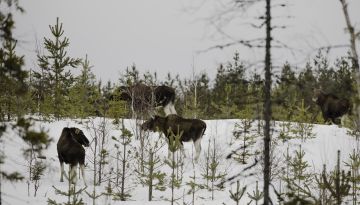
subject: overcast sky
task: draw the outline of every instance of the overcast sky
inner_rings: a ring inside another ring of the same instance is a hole
[[[226,3],[231,0],[109,0],[105,1],[85,0],[20,0],[20,4],[25,9],[26,13],[16,15],[16,37],[19,41],[18,52],[26,56],[26,67],[36,69],[36,55],[35,51],[37,44],[42,46],[44,37],[51,37],[48,25],[54,25],[58,16],[63,24],[65,34],[70,40],[69,54],[73,57],[83,57],[87,54],[96,76],[104,81],[110,80],[114,82],[118,80],[120,73],[133,64],[142,72],[157,72],[162,79],[169,71],[173,76],[178,74],[183,78],[190,78],[194,66],[196,73],[207,72],[212,79],[220,62],[230,61],[235,51],[239,52],[242,60],[249,62],[261,61],[264,57],[261,49],[250,49],[237,45],[221,50],[212,50],[208,52],[199,52],[215,45],[219,45],[239,39],[252,39],[264,36],[264,29],[253,29],[248,23],[258,23],[253,19],[263,13],[264,3],[250,8],[245,14],[240,12],[229,14],[222,17],[232,20],[216,21],[215,17],[228,8]],[[273,56],[274,64],[281,64],[286,61],[299,66],[305,62],[307,56],[317,54],[312,49],[323,46],[348,44],[348,34],[344,32],[345,23],[339,0],[291,0],[287,7],[274,7],[273,12],[275,25],[288,27],[284,29],[276,29],[272,35],[293,50],[273,48]],[[348,0],[351,17],[354,24],[360,29],[360,0]],[[335,49],[330,55],[331,60],[346,53],[347,49]],[[216,30],[211,21],[218,25]],[[286,2],[278,0],[274,4]]]

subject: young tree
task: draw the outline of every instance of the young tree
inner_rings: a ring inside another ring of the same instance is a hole
[[[241,199],[245,193],[245,192],[247,188],[247,186],[241,187],[240,188],[240,183],[238,180],[236,184],[236,188],[234,192],[231,190],[229,190],[230,196],[231,199],[236,202],[236,205],[239,205],[239,203]]]
[[[242,164],[247,164],[248,159],[253,156],[259,154],[258,151],[253,151],[253,146],[255,145],[257,136],[255,134],[251,134],[251,130],[252,124],[255,120],[246,118],[245,119],[241,119],[239,123],[236,123],[234,128],[233,135],[235,138],[235,140],[239,142],[238,145],[240,146],[234,153],[233,151],[232,158],[234,159],[238,162]]]
[[[160,157],[159,154],[160,149],[164,147],[165,144],[160,136],[155,140],[150,140],[146,143],[145,150],[145,156],[148,156],[148,158],[144,159],[144,171],[141,171],[141,169],[137,169],[135,170],[138,176],[140,183],[148,187],[148,200],[151,201],[153,200],[153,194],[154,190],[165,191],[166,189],[166,174],[160,169],[163,167],[164,163]],[[142,159],[137,159],[140,160]]]
[[[43,158],[42,151],[47,148],[50,144],[52,140],[43,129],[41,132],[37,132],[31,129],[30,129],[33,125],[30,120],[22,118],[17,121],[16,127],[19,129],[19,135],[24,141],[28,146],[23,150],[23,154],[28,162],[28,169],[29,175],[28,182],[28,196],[30,193],[30,183],[33,182],[34,184],[34,194],[36,197],[37,188],[38,190],[40,176],[42,175],[45,168],[45,166],[38,158]]]
[[[116,142],[115,146],[117,150],[116,165],[117,163],[116,170],[116,178],[115,187],[119,187],[120,184],[120,188],[118,193],[114,193],[116,201],[118,198],[118,200],[125,201],[131,197],[130,192],[129,194],[130,190],[131,187],[127,181],[130,176],[132,175],[132,171],[130,168],[131,160],[133,160],[133,155],[135,154],[131,151],[133,148],[130,144],[132,141],[133,134],[127,129],[126,129],[124,124],[124,120],[122,118],[121,122],[121,126],[120,131],[121,131],[121,135],[117,138],[113,136],[112,139]],[[118,163],[118,162],[120,161],[120,167]],[[121,152],[120,150],[121,147]]]
[[[341,205],[341,204],[346,196],[348,196],[351,187],[350,183],[351,177],[351,173],[350,171],[346,173],[343,169],[340,173],[340,169],[341,171],[340,164],[340,150],[338,150],[337,163],[337,164],[334,171],[330,177],[330,178],[326,175],[324,174],[322,175],[323,181],[325,187],[331,194],[332,199],[333,199],[335,204],[337,205]]]
[[[87,54],[85,58],[81,63],[81,74],[75,78],[75,84],[70,88],[69,95],[69,100],[72,106],[70,106],[70,115],[76,117],[85,118],[89,116],[95,116],[95,108],[94,103],[99,97],[99,93],[97,93],[95,76],[91,70],[92,66],[91,66],[87,56]]]
[[[226,170],[221,168],[221,155],[219,151],[219,149],[216,145],[216,142],[214,138],[212,145],[213,145],[211,149],[210,148],[210,144],[209,142],[209,147],[207,155],[208,155],[208,160],[205,165],[206,168],[201,174],[206,181],[207,181],[206,185],[204,185],[210,192],[211,190],[211,199],[214,200],[214,195],[215,191],[224,189],[223,184],[224,183],[217,183],[219,182],[223,182],[227,174]]]
[[[44,71],[41,73],[37,72],[37,75],[41,77],[48,85],[50,89],[47,95],[49,101],[51,105],[54,116],[57,119],[68,114],[67,111],[69,106],[69,102],[66,96],[69,96],[69,89],[73,82],[73,77],[70,70],[65,69],[69,67],[75,68],[81,63],[81,59],[68,57],[66,49],[68,48],[69,44],[69,40],[67,37],[63,37],[64,32],[62,23],[59,23],[59,18],[57,18],[55,26],[49,26],[51,32],[54,38],[55,39],[44,38],[44,45],[46,50],[48,54],[38,55],[38,63],[39,67]]]
[[[178,199],[176,199],[174,194],[175,188],[179,188],[181,184],[181,180],[177,179],[175,172],[179,164],[176,160],[175,155],[175,153],[182,145],[180,141],[182,134],[182,132],[176,132],[181,134],[176,135],[173,133],[169,136],[168,143],[168,149],[171,153],[171,157],[172,156],[170,160],[165,160],[165,163],[170,167],[172,171],[170,177],[169,183],[171,190],[171,200],[170,198],[171,205],[173,205],[176,201]]]
[[[258,205],[259,201],[263,198],[263,192],[260,191],[258,187],[258,181],[256,181],[256,187],[252,194],[248,193],[247,194],[248,196],[251,200],[252,201],[250,202],[255,201],[255,205]]]

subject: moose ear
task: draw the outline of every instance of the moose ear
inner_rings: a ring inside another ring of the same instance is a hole
[[[75,134],[79,134],[80,133],[80,129],[76,128],[75,129]]]

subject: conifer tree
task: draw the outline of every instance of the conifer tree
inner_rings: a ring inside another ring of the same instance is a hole
[[[94,104],[97,98],[99,98],[96,87],[96,82],[95,75],[91,71],[92,66],[91,66],[87,56],[87,54],[85,58],[81,63],[81,74],[75,78],[75,84],[71,87],[69,92],[70,102],[72,106],[70,106],[70,115],[76,117],[85,118],[88,116],[95,116],[95,108]]]
[[[182,134],[182,132],[176,132],[180,134],[175,135],[174,133],[170,131],[171,133],[168,140],[168,148],[171,153],[171,157],[172,156],[170,160],[165,160],[165,163],[171,168],[172,172],[170,176],[169,184],[171,191],[171,200],[170,198],[171,205],[173,205],[176,201],[177,200],[175,197],[175,188],[179,188],[181,184],[181,178],[180,180],[176,178],[176,174],[175,172],[178,166],[179,166],[179,162],[178,164],[175,157],[175,153],[182,145],[180,141]]]
[[[230,196],[231,199],[236,202],[236,205],[239,205],[239,203],[241,199],[245,193],[245,192],[247,188],[247,186],[241,187],[240,188],[240,183],[241,182],[237,181],[236,186],[236,188],[234,192],[231,190],[229,190]]]
[[[295,151],[295,156],[290,158],[288,162],[289,164],[289,174],[290,175],[285,178],[283,178],[287,184],[288,189],[286,194],[291,200],[296,199],[300,199],[304,200],[308,199],[312,199],[311,191],[310,194],[308,190],[309,190],[312,183],[313,177],[312,173],[309,170],[310,166],[307,161],[304,160],[305,152],[300,145],[298,150]]]
[[[135,172],[137,173],[140,183],[148,187],[148,201],[153,201],[153,196],[154,190],[162,191],[166,191],[166,174],[160,169],[163,167],[164,163],[158,154],[160,150],[165,144],[160,137],[153,141],[149,140],[146,144],[145,149],[145,156],[149,156],[144,159],[144,172],[140,169],[136,169]],[[142,159],[137,159],[140,160]]]
[[[303,142],[308,139],[311,139],[315,137],[314,133],[312,132],[314,125],[306,122],[309,122],[311,118],[311,115],[308,110],[309,110],[309,107],[305,107],[304,102],[302,99],[301,104],[299,107],[296,107],[296,115],[294,118],[296,121],[295,125],[293,127],[292,131],[295,137],[302,140]]]
[[[66,202],[60,202],[60,203],[55,200],[48,198],[47,202],[48,204],[49,205],[85,205],[82,198],[81,199],[81,194],[85,191],[87,187],[77,189],[75,184],[73,184],[71,183],[75,180],[71,179],[72,178],[77,176],[74,176],[70,178],[67,176],[71,176],[70,172],[70,168],[69,171],[67,175],[65,175],[65,179],[66,178],[68,182],[68,186],[66,191],[61,190],[57,188],[54,186],[52,186],[55,191],[56,196],[57,195],[60,195],[68,198]]]
[[[132,174],[132,170],[130,168],[131,160],[133,160],[133,154],[131,150],[133,149],[130,144],[132,141],[133,134],[127,129],[126,129],[124,124],[124,120],[122,118],[121,123],[121,129],[120,127],[121,134],[118,138],[114,137],[111,138],[116,142],[115,146],[117,149],[117,159],[116,178],[115,187],[120,191],[116,193],[113,193],[115,197],[113,199],[118,200],[125,201],[131,197],[130,191],[131,187],[128,182],[129,178]],[[120,166],[118,166],[118,161],[120,161]],[[121,151],[118,150],[121,148]],[[119,188],[116,187],[121,187]]]
[[[256,140],[257,136],[255,134],[251,134],[251,130],[252,124],[255,121],[249,118],[244,118],[246,119],[241,119],[239,123],[236,123],[234,128],[233,135],[235,139],[238,143],[239,147],[236,151],[232,153],[232,158],[238,162],[242,164],[247,164],[247,160],[251,157],[256,155],[259,154],[258,151],[253,151],[253,146],[256,142]],[[249,108],[245,108],[246,111]]]
[[[64,33],[63,24],[59,22],[59,18],[57,18],[55,26],[49,26],[53,39],[49,38],[44,38],[44,44],[47,54],[38,54],[38,63],[39,67],[43,70],[43,73],[36,72],[39,76],[46,82],[50,89],[46,96],[47,100],[49,101],[55,118],[57,119],[68,114],[67,111],[69,106],[69,102],[65,96],[69,96],[69,89],[73,82],[73,77],[70,70],[67,70],[68,67],[76,68],[81,62],[81,59],[68,57],[66,49],[68,48],[69,44],[69,40],[67,37],[63,37]]]
[[[352,200],[351,200],[353,205],[356,205],[358,201],[358,197],[360,188],[359,183],[360,185],[360,177],[359,173],[360,167],[360,155],[357,151],[356,153],[355,148],[351,154],[350,154],[348,162],[345,162],[345,166],[349,167],[351,172],[351,176],[350,180],[351,186],[351,194]]]
[[[337,160],[337,164],[334,171],[330,177],[329,179],[327,175],[323,174],[323,180],[325,188],[330,191],[331,195],[331,196],[334,200],[335,205],[341,205],[341,204],[346,196],[348,196],[351,187],[350,183],[351,177],[351,173],[349,170],[346,174],[344,170],[341,170],[340,165],[340,150],[338,150]]]
[[[30,129],[33,125],[29,119],[20,118],[16,125],[19,131],[19,135],[24,141],[28,146],[23,150],[23,154],[28,163],[27,163],[29,175],[28,182],[28,196],[30,193],[30,183],[33,182],[34,184],[34,194],[35,196],[39,185],[40,178],[46,166],[38,159],[43,158],[42,151],[47,148],[50,144],[52,140],[47,134],[44,130],[37,132],[31,129]]]
[[[201,174],[203,178],[210,182],[210,184],[206,183],[206,187],[211,193],[211,199],[214,200],[214,195],[215,191],[224,189],[223,184],[218,182],[223,182],[226,176],[227,175],[226,170],[222,170],[220,166],[221,156],[217,147],[215,139],[214,138],[212,145],[213,145],[211,149],[210,150],[209,157],[209,161],[208,165],[204,165],[208,168]]]
[[[247,192],[248,197],[252,200],[250,201],[255,201],[255,205],[258,205],[259,201],[263,198],[263,192],[260,191],[258,187],[258,181],[256,181],[256,187],[252,194],[248,193]]]

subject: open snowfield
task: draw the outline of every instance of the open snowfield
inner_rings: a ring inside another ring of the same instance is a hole
[[[28,189],[27,182],[28,178],[27,163],[22,154],[22,150],[26,145],[14,130],[8,129],[2,138],[3,142],[0,146],[6,156],[5,163],[0,168],[8,172],[19,171],[26,178],[21,182],[2,182],[2,199],[4,204],[35,204],[39,205],[46,204],[49,198],[61,203],[68,199],[64,196],[56,195],[53,186],[63,191],[67,191],[67,182],[59,182],[60,174],[60,166],[57,158],[56,143],[64,127],[77,127],[83,130],[91,142],[94,135],[92,130],[87,128],[86,123],[78,120],[61,120],[63,121],[45,122],[37,121],[34,126],[35,130],[45,129],[54,140],[44,153],[46,157],[45,162],[48,166],[40,182],[40,186],[35,198],[33,184],[30,185],[30,196],[28,196]],[[197,191],[195,195],[196,204],[216,205],[223,204],[236,204],[230,199],[229,190],[234,190],[238,179],[242,186],[247,185],[247,192],[252,193],[255,188],[255,182],[259,181],[260,189],[262,185],[261,176],[261,166],[259,162],[255,167],[243,172],[244,168],[253,163],[255,159],[250,159],[248,165],[241,165],[232,159],[226,159],[227,155],[238,146],[233,137],[234,124],[240,120],[206,120],[207,128],[202,140],[202,151],[198,162],[195,166],[196,179],[197,183],[205,183],[205,179],[201,176],[209,141],[216,140],[216,148],[220,157],[220,164],[219,171],[228,173],[225,179],[239,174],[234,180],[226,182],[222,191],[215,191],[213,200],[211,200],[211,192],[205,189]],[[314,125],[313,131],[315,138],[304,141],[298,140],[291,140],[284,143],[280,141],[273,154],[280,162],[289,146],[290,154],[302,144],[302,148],[306,153],[305,158],[315,171],[321,171],[323,164],[327,164],[327,169],[332,170],[336,163],[337,150],[341,150],[341,161],[347,161],[349,155],[357,145],[354,137],[347,135],[347,128],[341,128],[335,125]],[[124,183],[129,184],[131,198],[127,201],[123,202],[110,200],[107,196],[101,196],[96,200],[96,204],[131,204],[135,205],[142,204],[171,204],[165,199],[170,199],[171,191],[169,187],[164,191],[154,190],[154,201],[148,202],[147,188],[138,183],[137,177],[133,175]],[[185,143],[186,158],[184,162],[182,186],[174,191],[178,199],[178,204],[191,204],[192,196],[187,194],[190,188],[186,183],[190,181],[194,171],[191,158],[193,147],[193,143]],[[105,147],[109,152],[109,164],[105,165],[106,171],[116,167],[116,150],[111,136],[119,137],[120,130],[108,120],[106,124],[109,132]],[[86,148],[86,173],[87,191],[92,193],[93,187],[92,170],[93,166],[88,159],[92,159],[92,149],[95,143],[92,143],[90,148]],[[126,127],[131,131],[135,131],[136,125],[134,120],[125,120]],[[164,161],[167,157],[167,144],[158,153]],[[108,183],[104,182],[96,188],[98,193],[105,192]],[[92,199],[82,192],[81,197],[86,204],[92,204]],[[165,164],[160,170],[167,173],[165,177],[170,178],[170,168]],[[151,141],[159,139],[159,133],[151,133],[147,138]],[[139,145],[139,141],[133,138],[131,144],[133,153]],[[254,148],[261,150],[262,146],[262,138],[258,137]],[[277,137],[279,133],[279,123],[275,124],[273,138]],[[247,204],[250,200],[246,194],[240,201],[240,204]],[[77,182],[77,188],[84,188],[82,179]],[[134,160],[129,168],[134,170],[138,163]],[[92,120],[97,125],[103,119],[97,118]],[[276,205],[276,199],[274,194],[273,199]],[[64,170],[69,170],[67,165]],[[256,123],[254,122],[254,133]]]

